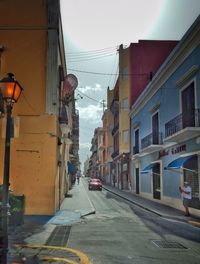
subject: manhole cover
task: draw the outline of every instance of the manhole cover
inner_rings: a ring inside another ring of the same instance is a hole
[[[173,248],[178,249],[186,249],[188,248],[179,243],[174,241],[158,240],[152,240],[153,244],[160,248],[166,248],[175,249]]]

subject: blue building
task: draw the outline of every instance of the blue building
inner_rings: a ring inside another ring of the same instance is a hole
[[[132,107],[130,112],[131,124],[131,185],[132,191],[139,195],[180,209],[182,206],[181,196],[178,189],[186,180],[190,182],[192,187],[192,199],[191,212],[200,216],[200,36],[200,15],[174,49],[159,69]]]

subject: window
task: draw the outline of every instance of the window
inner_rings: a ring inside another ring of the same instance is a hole
[[[123,143],[128,143],[128,130],[124,130],[122,136],[123,134]]]
[[[192,82],[183,90],[182,90],[181,94],[182,112],[182,124],[183,128],[188,127],[195,127],[195,93],[194,82]]]
[[[135,154],[139,153],[139,129],[135,130],[135,145],[133,149],[133,154]]]
[[[128,98],[124,98],[126,99],[123,99],[123,109],[128,109]]]
[[[159,115],[157,111],[152,117],[152,144],[158,144],[160,143],[159,136]]]
[[[128,80],[128,67],[126,67],[123,69],[123,73],[122,78],[124,80]]]
[[[108,148],[108,153],[110,156],[113,152],[113,147],[111,146],[109,147]]]

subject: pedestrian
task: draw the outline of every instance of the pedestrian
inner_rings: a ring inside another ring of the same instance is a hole
[[[192,193],[192,189],[189,183],[190,182],[185,181],[184,184],[184,186],[183,187],[179,187],[179,190],[182,195],[183,201],[183,205],[185,209],[185,216],[190,216],[189,209],[190,203],[191,205]]]
[[[80,179],[80,175],[78,173],[77,175],[77,183],[79,184]]]

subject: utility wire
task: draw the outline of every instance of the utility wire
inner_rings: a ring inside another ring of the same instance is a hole
[[[117,53],[117,51],[115,50],[110,50],[112,51],[107,51],[96,53],[79,54],[70,55],[68,54],[65,55],[69,58],[81,58],[79,57],[83,58],[88,57],[92,57],[104,55],[108,55],[113,53]]]
[[[93,98],[83,93],[78,89],[76,89],[79,93],[88,98],[103,105],[104,105],[104,103]]]
[[[113,46],[115,47],[110,47],[101,49],[93,50],[86,51],[74,52],[69,52],[65,53],[68,55],[72,55],[83,54],[83,55],[85,54],[98,53],[105,52],[111,50],[118,50],[119,47],[117,46]]]
[[[131,74],[125,73],[118,73],[120,74],[116,73],[117,74],[113,73],[104,73],[96,72],[86,71],[80,70],[69,68],[67,69],[75,72],[85,73],[88,74],[101,75],[105,75],[114,76],[118,75],[127,76],[145,76],[145,75],[147,76],[148,75],[149,77],[150,73],[129,73]]]
[[[88,61],[100,59],[113,56],[117,54],[116,53],[112,53],[110,54],[104,55],[93,57],[95,56],[91,57],[89,57],[83,58],[85,57],[79,58],[75,58],[66,60],[70,63],[74,63],[77,62]]]
[[[22,89],[22,95],[24,98],[27,104],[35,114],[37,113],[36,109],[30,104],[25,95]]]

